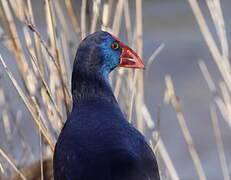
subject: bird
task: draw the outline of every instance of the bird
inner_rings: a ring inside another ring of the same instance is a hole
[[[115,36],[105,31],[98,31],[87,36],[79,45],[74,61],[71,82],[71,90],[73,102],[72,110],[63,127],[56,143],[53,159],[53,168],[54,180],[159,180],[160,178],[157,161],[153,152],[144,137],[133,125],[128,122],[118,104],[109,81],[109,73],[117,67],[136,68],[144,69],[144,63],[138,55]]]

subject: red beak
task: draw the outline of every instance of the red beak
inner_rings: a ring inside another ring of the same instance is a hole
[[[119,66],[121,67],[132,68],[144,68],[144,64],[140,57],[130,48],[124,44],[116,37],[112,35],[115,40],[117,40],[122,48],[122,53],[120,57],[120,62]]]

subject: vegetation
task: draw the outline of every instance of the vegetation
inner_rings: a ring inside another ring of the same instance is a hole
[[[33,175],[39,179],[46,179],[51,177],[51,159],[57,137],[71,109],[70,81],[73,61],[78,43],[88,34],[100,29],[108,31],[119,37],[124,22],[127,44],[135,49],[142,58],[143,39],[142,10],[142,0],[131,1],[123,0],[101,2],[101,0],[82,0],[80,8],[75,8],[74,1],[70,0],[58,1],[45,0],[43,7],[44,23],[47,31],[42,33],[36,23],[33,4],[31,0],[1,0],[0,7],[0,15],[3,28],[1,41],[13,58],[16,71],[9,67],[9,63],[5,57],[0,54],[0,60],[4,74],[8,75],[7,81],[11,81],[24,105],[16,109],[10,93],[5,86],[0,71],[0,112],[1,122],[5,132],[1,132],[0,163],[0,178],[7,179],[14,173],[14,179],[32,179]],[[214,82],[203,59],[199,61],[199,66],[211,92],[214,96],[214,104],[210,104],[211,112],[211,119],[213,123],[220,163],[224,179],[229,180],[230,178],[224,150],[219,121],[225,120],[231,129],[231,72],[229,60],[229,50],[225,25],[220,2],[219,0],[206,0],[217,33],[218,43],[214,40],[197,0],[188,0],[197,22],[222,78],[222,82]],[[177,172],[159,133],[158,125],[161,120],[159,116],[152,118],[144,101],[144,71],[120,68],[112,74],[111,79],[115,94],[124,109],[129,121],[135,125],[141,132],[151,131],[152,137],[150,142],[159,159],[160,169],[163,179],[180,179],[181,172]],[[166,75],[166,89],[164,101],[170,104],[174,109],[190,154],[198,174],[198,179],[203,180],[207,179],[205,172],[191,134],[184,117],[179,98],[175,95],[173,83],[170,76]],[[32,145],[25,140],[24,130],[26,125],[21,123],[23,118],[30,118],[35,124],[35,129],[29,129],[38,135],[39,153],[34,153]],[[162,44],[147,61],[147,71],[155,58],[164,47]],[[135,4],[136,14],[130,14],[129,4]],[[216,112],[218,109],[224,118],[218,119]],[[131,21],[131,16],[135,16],[136,20],[134,26]],[[30,113],[30,117],[25,117],[24,114]],[[39,159],[41,163],[32,164]],[[19,149],[22,154],[16,154]],[[24,170],[20,168],[27,166]],[[154,124],[154,119],[158,120]]]

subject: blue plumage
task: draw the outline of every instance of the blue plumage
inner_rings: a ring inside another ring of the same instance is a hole
[[[57,180],[159,180],[158,166],[154,155],[144,138],[133,126],[128,123],[120,109],[108,81],[108,76],[109,72],[119,65],[122,51],[122,46],[114,50],[110,46],[116,41],[109,33],[100,31],[88,36],[85,40],[82,41],[78,49],[74,64],[72,76],[72,84],[73,106],[72,113],[66,122],[58,139],[55,150],[54,157],[54,179]]]
[[[119,60],[122,50],[121,46],[118,50],[115,50],[111,49],[111,44],[116,41],[115,40],[112,36],[108,34],[101,44],[99,46],[100,48],[100,52],[103,56],[103,63],[101,68],[101,72],[102,72],[105,78],[108,78],[108,74],[119,64]]]

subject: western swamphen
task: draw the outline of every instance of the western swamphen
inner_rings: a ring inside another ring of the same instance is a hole
[[[144,66],[137,54],[115,37],[107,32],[100,31],[87,36],[80,44],[75,59],[72,76],[72,87],[73,105],[72,112],[65,124],[58,139],[55,150],[53,163],[54,169],[54,179],[57,180],[160,180],[157,163],[153,152],[141,134],[127,121],[120,108],[113,94],[108,78],[110,72],[118,66],[136,68],[143,68]]]

